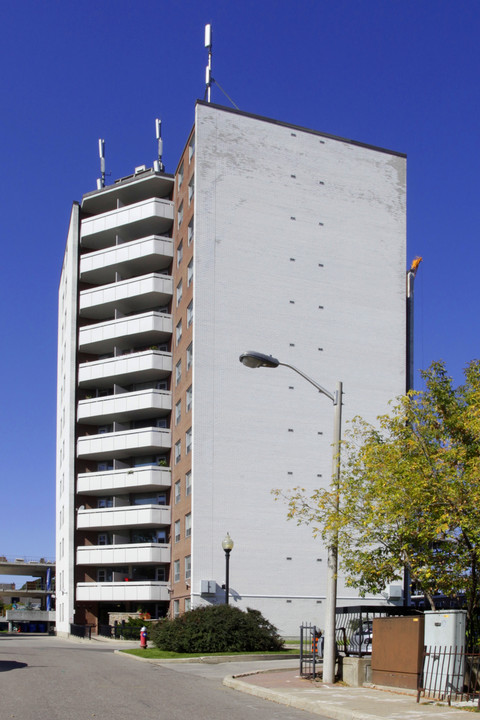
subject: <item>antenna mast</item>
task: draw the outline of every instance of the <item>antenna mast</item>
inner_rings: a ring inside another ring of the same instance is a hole
[[[98,143],[100,163],[101,174],[101,178],[97,178],[97,189],[101,189],[101,188],[105,187],[105,178],[106,174],[105,169],[105,139],[99,139]]]
[[[208,64],[206,67],[206,93],[205,93],[208,104],[211,102],[211,95],[212,73],[212,28],[210,23],[205,26],[205,46],[208,50]]]
[[[155,122],[157,143],[158,143],[158,159],[154,163],[154,170],[157,172],[165,172],[165,167],[162,160],[163,152],[163,142],[161,134],[161,119],[156,118]]]

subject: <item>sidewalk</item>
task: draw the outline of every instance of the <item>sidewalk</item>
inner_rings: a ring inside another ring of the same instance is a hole
[[[401,690],[394,692],[390,690],[370,687],[356,688],[340,685],[331,686],[299,677],[298,669],[249,673],[226,677],[222,683],[228,687],[269,700],[337,720],[376,720],[388,718],[388,720],[455,720],[455,718],[467,720],[471,715],[464,710],[439,704],[435,701],[421,699],[419,704],[416,703],[416,694],[403,694]],[[476,709],[476,703],[465,703],[465,707]]]

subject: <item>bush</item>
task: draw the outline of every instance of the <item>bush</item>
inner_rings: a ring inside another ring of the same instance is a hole
[[[204,653],[227,652],[277,651],[283,648],[283,642],[276,629],[259,611],[248,608],[246,612],[228,605],[202,607],[192,610],[173,620],[165,619],[153,625],[151,629],[151,639],[158,649],[179,652]]]

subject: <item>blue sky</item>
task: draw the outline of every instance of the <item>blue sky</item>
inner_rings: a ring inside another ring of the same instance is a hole
[[[94,187],[99,173],[97,138],[105,138],[109,181],[131,173],[137,164],[151,165],[156,155],[154,117],[162,117],[166,171],[173,172],[193,121],[195,99],[203,98],[206,57],[203,41],[204,24],[212,22],[214,47],[213,74],[240,109],[408,154],[408,263],[418,254],[424,258],[416,279],[416,368],[426,367],[434,360],[443,359],[457,383],[467,362],[478,356],[478,315],[480,307],[478,268],[480,112],[479,56],[480,4],[474,0],[144,0],[76,0],[20,0],[2,5],[1,55],[0,220],[3,259],[0,264],[1,336],[0,373],[4,384],[0,409],[0,444],[2,448],[0,508],[0,555],[55,556],[54,511],[57,290],[71,204]],[[211,101],[228,105],[227,99],[214,87]]]

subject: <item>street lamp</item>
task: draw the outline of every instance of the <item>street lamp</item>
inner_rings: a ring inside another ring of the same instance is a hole
[[[341,424],[341,418],[343,391],[342,383],[338,382],[336,391],[332,393],[327,390],[293,365],[281,362],[274,357],[253,351],[242,353],[239,358],[240,362],[249,368],[257,368],[261,367],[274,368],[281,366],[288,367],[301,376],[332,401],[334,408],[333,459],[332,481],[335,494],[336,507],[338,510],[339,496]],[[335,637],[337,586],[338,551],[338,532],[332,532],[329,537],[327,551],[327,573],[323,671],[323,681],[327,683],[333,683],[335,679],[336,644]]]
[[[234,546],[234,542],[230,536],[228,532],[226,536],[222,542],[222,547],[225,553],[226,566],[225,575],[225,604],[228,605],[229,603],[229,565],[230,553]]]

